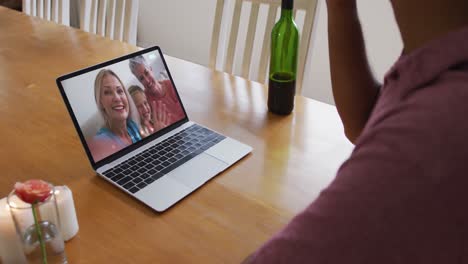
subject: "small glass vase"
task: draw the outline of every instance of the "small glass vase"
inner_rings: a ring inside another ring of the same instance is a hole
[[[50,195],[45,201],[33,204],[25,203],[12,191],[8,196],[7,200],[16,229],[16,231],[21,240],[25,255],[28,263],[46,264],[67,263],[64,242],[60,229],[60,222],[57,211],[58,212],[54,188],[53,188]]]

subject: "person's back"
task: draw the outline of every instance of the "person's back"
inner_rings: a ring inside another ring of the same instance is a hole
[[[413,46],[415,40],[407,36],[405,48],[408,53],[402,56],[388,73],[376,99],[369,103],[371,111],[363,124],[355,121],[360,119],[353,116],[337,102],[343,121],[356,145],[352,155],[341,167],[336,178],[307,209],[292,220],[287,227],[256,252],[248,262],[257,263],[468,263],[468,212],[466,204],[468,200],[468,161],[468,124],[465,120],[468,113],[468,42],[468,18],[465,27],[452,27],[456,29]],[[403,2],[394,0],[395,11],[414,1]],[[433,7],[443,1],[432,0]],[[404,26],[399,24],[405,41]],[[456,4],[468,6],[460,0]],[[405,23],[405,18],[400,18],[400,23]],[[361,80],[370,80],[367,76]],[[333,82],[340,84],[340,80]]]

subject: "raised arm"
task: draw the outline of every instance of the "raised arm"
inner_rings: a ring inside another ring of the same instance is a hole
[[[328,28],[329,48],[332,86],[334,99],[340,116],[344,126],[346,136],[353,143],[361,133],[369,117],[377,98],[380,84],[375,80],[369,66],[366,55],[362,31],[357,12],[356,0],[327,0],[328,14]]]

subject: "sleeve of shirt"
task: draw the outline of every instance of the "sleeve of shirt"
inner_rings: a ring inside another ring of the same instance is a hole
[[[350,158],[341,167],[334,181],[320,194],[318,198],[284,228],[253,254],[251,263],[427,263],[457,263],[455,251],[460,248],[450,242],[459,237],[459,230],[448,201],[446,191],[442,188],[444,180],[440,178],[446,159],[440,158],[449,147],[447,141],[439,139],[447,130],[434,131],[434,118],[443,118],[444,113],[436,112],[437,106],[416,102],[406,103],[390,111],[363,134]]]

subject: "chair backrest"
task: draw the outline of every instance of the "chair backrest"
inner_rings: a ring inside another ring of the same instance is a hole
[[[245,44],[241,64],[241,76],[245,78],[257,81],[263,83],[267,80],[267,76],[269,67],[270,45],[270,37],[271,31],[277,19],[281,5],[281,0],[235,0],[234,7],[227,45],[220,43],[221,28],[223,21],[223,15],[229,14],[228,5],[228,1],[222,0],[217,0],[210,52],[209,67],[216,69],[219,54],[220,55],[225,55],[220,70],[234,74],[234,58],[241,58],[240,55],[236,55],[236,47],[239,42],[244,41]],[[294,0],[294,16],[297,18],[298,11],[305,13],[300,37],[298,64],[298,72],[296,82],[296,93],[301,94],[302,83],[314,17],[317,0]],[[258,42],[261,43],[259,67],[257,76],[251,76],[252,57],[254,42],[259,25],[264,27],[263,39]],[[239,29],[242,6],[246,1],[251,3],[246,36],[244,40],[238,40]],[[268,14],[265,23],[259,22],[259,10],[262,5],[268,6]],[[223,47],[228,49],[224,52]]]
[[[27,14],[58,23],[69,26],[70,24],[70,0],[22,0],[22,11]]]
[[[113,39],[130,43],[136,45],[137,24],[139,0],[81,0],[80,7],[80,28],[83,30]]]

